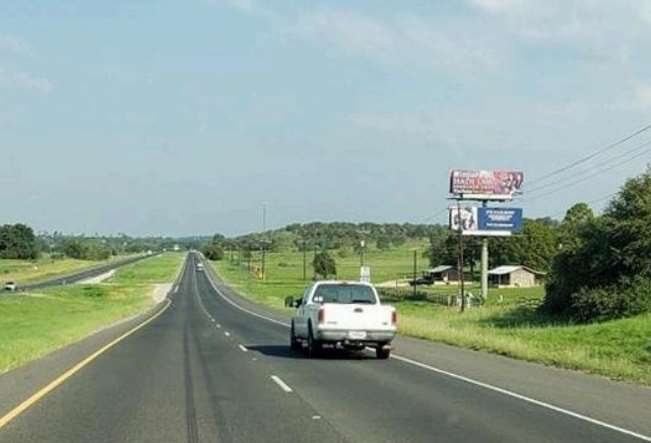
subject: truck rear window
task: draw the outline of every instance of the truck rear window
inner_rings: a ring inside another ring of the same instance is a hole
[[[376,298],[371,288],[367,286],[361,285],[324,284],[318,287],[315,293],[314,297],[318,296],[323,298],[323,303],[352,304],[358,303],[361,304],[376,304]]]

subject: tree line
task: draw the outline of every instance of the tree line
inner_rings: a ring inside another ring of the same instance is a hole
[[[66,257],[87,260],[104,260],[117,255],[142,253],[150,250],[152,251],[171,250],[177,245],[184,249],[198,248],[205,243],[207,238],[199,237],[176,238],[166,237],[133,237],[123,234],[112,236],[102,236],[68,235],[55,231],[51,233],[44,232],[36,234],[30,226],[20,223],[15,224],[7,224],[0,226],[0,259],[15,259],[34,260],[45,254],[54,259]]]

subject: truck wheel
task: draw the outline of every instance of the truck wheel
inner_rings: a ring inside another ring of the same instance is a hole
[[[301,344],[297,339],[295,333],[294,327],[294,323],[292,322],[291,326],[290,337],[290,349],[293,351],[298,351],[302,348]]]
[[[314,339],[312,331],[311,324],[308,331],[307,350],[307,354],[309,358],[314,358],[320,353],[321,349],[321,343],[317,340]]]
[[[382,346],[378,346],[376,349],[376,357],[379,359],[388,359],[390,355],[391,349],[387,347]]]

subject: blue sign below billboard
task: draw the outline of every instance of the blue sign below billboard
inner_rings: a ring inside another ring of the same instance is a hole
[[[480,231],[508,231],[512,233],[518,233],[522,232],[523,226],[523,212],[522,208],[494,208],[478,207],[477,212],[478,219],[477,228]]]

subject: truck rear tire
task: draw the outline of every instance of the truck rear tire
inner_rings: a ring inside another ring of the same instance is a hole
[[[307,350],[307,354],[309,358],[313,358],[317,356],[321,352],[322,348],[321,344],[318,340],[314,339],[312,331],[311,324],[308,331]]]
[[[294,325],[293,321],[291,325],[290,338],[290,349],[293,351],[297,351],[301,350],[302,346],[301,342],[297,340],[295,333]]]
[[[376,349],[376,357],[379,359],[388,359],[390,356],[391,350],[390,348],[386,348],[383,346],[378,346]]]

